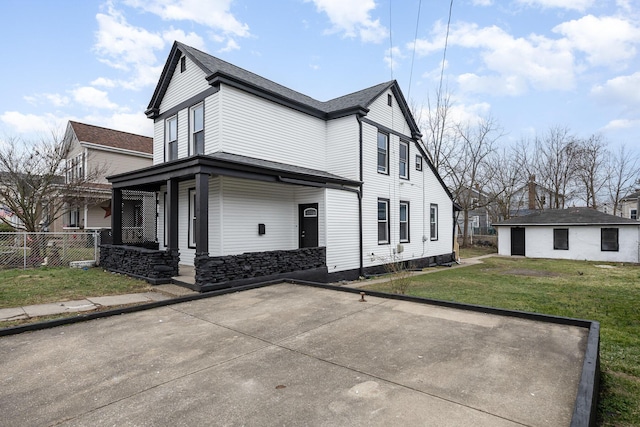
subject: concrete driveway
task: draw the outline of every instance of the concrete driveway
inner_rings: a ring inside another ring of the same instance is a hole
[[[0,426],[62,425],[67,426],[247,425],[380,426],[403,425],[461,426],[569,426],[581,374],[588,329],[368,296],[363,303],[357,294],[290,284],[280,284],[147,310],[0,338]]]

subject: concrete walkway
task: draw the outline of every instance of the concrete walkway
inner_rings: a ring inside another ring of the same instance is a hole
[[[159,301],[170,299],[174,297],[192,294],[196,293],[185,288],[171,284],[154,286],[153,291],[149,292],[119,295],[95,297],[91,297],[79,300],[50,303],[11,308],[6,308],[0,309],[0,321],[10,321],[27,319],[37,317],[79,312],[85,312],[107,307],[115,307]]]
[[[67,301],[11,308],[0,309],[0,321],[10,321],[27,319],[37,317],[69,313],[90,311],[105,307],[115,307],[166,300],[171,298],[197,293],[184,287],[171,284],[153,286],[152,292],[97,297],[93,297],[72,301]],[[387,281],[387,278],[380,278],[336,283],[337,285],[357,288]],[[458,268],[481,263],[482,259],[497,254],[491,254],[462,260],[458,264],[454,264],[449,268]],[[429,268],[422,271],[411,272],[414,276],[436,272],[445,267]]]

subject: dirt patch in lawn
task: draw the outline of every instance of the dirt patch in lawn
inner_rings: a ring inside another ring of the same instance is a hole
[[[515,275],[519,276],[542,277],[559,277],[561,274],[553,272],[540,270],[524,269],[511,269],[505,271],[504,274]]]

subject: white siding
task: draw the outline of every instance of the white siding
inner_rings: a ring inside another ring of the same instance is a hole
[[[337,190],[326,190],[327,243],[327,264],[328,272],[331,273],[359,268],[359,257],[360,253],[359,246],[359,232],[358,199],[357,194],[349,192]]]
[[[209,88],[209,85],[206,80],[206,75],[197,65],[188,58],[186,60],[186,72],[180,72],[180,65],[179,62],[171,79],[160,105],[160,114],[167,110]]]
[[[165,154],[164,131],[164,120],[158,120],[154,122],[153,152],[153,163],[154,165],[162,163],[165,161]]]
[[[87,167],[90,174],[100,170],[101,174],[94,182],[108,184],[107,176],[114,175],[139,169],[152,165],[152,160],[146,157],[89,148],[87,151]]]
[[[355,115],[327,121],[326,155],[327,161],[327,171],[336,175],[355,180],[359,180],[359,127]]]
[[[533,226],[525,227],[525,257],[598,261],[639,263],[639,251],[640,227],[635,225],[614,225],[610,226],[605,225],[601,226]],[[619,251],[601,251],[601,228],[618,228],[619,246]],[[498,251],[500,255],[511,256],[511,226],[498,226]],[[554,250],[553,232],[554,228],[569,228],[569,250]]]
[[[367,114],[367,118],[376,122],[380,123],[401,133],[408,136],[411,136],[410,128],[391,90],[387,90],[376,99],[372,103],[369,107],[371,111]],[[393,98],[392,107],[387,104],[387,94],[391,94]]]
[[[326,170],[325,131],[325,121],[257,97],[237,89],[222,85],[220,92],[221,99],[221,150],[225,152],[322,170]]]
[[[214,153],[221,150],[220,145],[220,99],[219,92],[216,92],[205,99],[204,106],[205,151],[206,154]]]
[[[289,186],[222,177],[223,210],[221,217],[221,237],[223,244],[222,252],[226,255],[230,255],[251,252],[295,249],[298,245],[296,227],[297,207],[294,201],[294,195]],[[258,236],[258,227],[260,223],[265,224],[266,232],[263,236]]]

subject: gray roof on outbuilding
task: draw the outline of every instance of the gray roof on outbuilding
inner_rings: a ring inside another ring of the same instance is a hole
[[[591,208],[583,207],[574,207],[565,209],[551,209],[538,211],[532,214],[520,217],[515,217],[492,225],[495,226],[522,226],[569,225],[635,225],[640,226],[640,222],[635,220],[619,217],[601,212]]]

